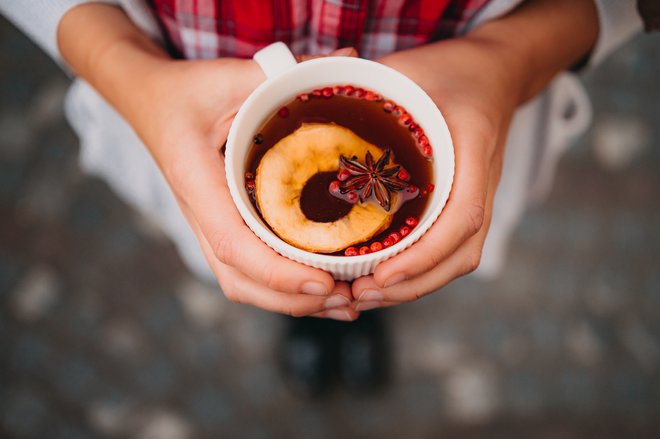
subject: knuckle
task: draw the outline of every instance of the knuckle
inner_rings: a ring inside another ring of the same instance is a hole
[[[427,260],[429,265],[432,267],[436,267],[441,264],[444,259],[442,255],[436,251],[430,251],[427,256]]]
[[[230,234],[220,231],[216,231],[210,239],[210,243],[213,250],[214,256],[222,263],[229,265],[231,265],[234,255],[234,243],[232,239]]]
[[[302,317],[296,311],[294,307],[290,305],[286,305],[279,311],[283,314],[292,317]]]
[[[446,257],[444,250],[439,246],[438,241],[429,234],[423,236],[416,245],[420,251],[417,253],[422,255],[422,257],[417,257],[415,262],[410,265],[417,268],[412,273],[413,276],[417,273],[424,272],[441,264]],[[406,278],[411,274],[410,272]]]
[[[464,269],[464,274],[468,274],[473,272],[479,267],[481,260],[481,250],[474,252],[466,259]]]
[[[240,304],[245,303],[241,293],[241,287],[240,283],[236,281],[235,277],[226,275],[222,276],[223,277],[218,276],[218,278],[222,292],[227,299],[228,300],[233,303]]]
[[[272,264],[264,263],[262,261],[262,272],[261,270],[262,281],[268,288],[276,290],[280,290],[278,281],[277,272]]]
[[[474,202],[469,204],[466,210],[466,216],[468,227],[468,232],[469,236],[474,235],[480,231],[484,223],[485,215],[485,208],[483,202]]]

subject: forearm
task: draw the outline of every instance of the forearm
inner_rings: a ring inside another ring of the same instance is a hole
[[[131,120],[146,108],[142,91],[148,86],[151,75],[170,60],[166,53],[136,27],[120,8],[99,3],[92,3],[75,7],[66,13],[59,24],[57,36],[59,49],[62,56],[76,74],[87,81],[127,119]]]
[[[520,81],[520,89],[519,103],[524,102],[539,93],[551,80],[558,73],[571,67],[590,53],[598,37],[598,16],[593,0],[529,0],[505,17],[486,23],[473,31],[466,38],[490,45],[510,71],[512,80]]]

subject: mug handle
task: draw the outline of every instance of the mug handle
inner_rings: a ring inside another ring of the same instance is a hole
[[[268,78],[273,78],[295,66],[297,62],[294,56],[286,44],[282,42],[275,42],[253,54],[253,58],[261,68]]]

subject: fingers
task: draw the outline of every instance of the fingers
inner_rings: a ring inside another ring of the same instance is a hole
[[[467,243],[441,264],[428,272],[411,279],[400,282],[393,286],[385,288],[380,287],[372,276],[366,276],[355,281],[352,287],[353,294],[357,301],[355,305],[356,310],[365,311],[365,306],[371,309],[377,307],[410,302],[420,298],[443,287],[453,280],[471,272],[478,267],[481,248],[483,244],[481,236],[475,236]]]
[[[213,262],[214,272],[219,280],[225,296],[233,302],[251,305],[270,311],[297,317],[321,314],[325,317],[341,320],[353,320],[358,313],[345,311],[351,301],[340,291],[333,291],[328,297],[303,294],[293,294],[272,290],[250,279],[235,269],[219,262]]]
[[[297,317],[312,315],[346,321],[356,319],[359,313],[349,308],[352,298],[350,288],[345,282],[338,282],[334,290],[327,297],[304,294],[293,294],[276,291],[256,282],[234,268],[220,262],[216,260],[209,244],[205,240],[197,223],[193,219],[191,226],[199,241],[205,257],[218,280],[226,297],[233,302],[252,305],[270,311]]]
[[[478,130],[466,130],[465,134],[455,135],[456,149],[456,170],[454,186],[446,207],[436,222],[420,240],[405,251],[391,259],[380,264],[374,274],[374,279],[379,287],[388,287],[426,272],[439,265],[471,237],[482,229],[486,212],[491,157],[483,152],[488,149],[487,143],[494,141],[478,134]]]
[[[359,317],[359,311],[348,305],[346,306],[342,306],[325,310],[321,312],[310,315],[314,317],[327,318],[343,321],[353,321]],[[340,294],[351,301],[352,301],[351,286],[345,282],[337,282],[334,294]]]
[[[312,59],[321,58],[329,56],[341,56],[354,57],[358,57],[358,51],[353,47],[345,47],[343,48],[337,49],[333,51],[326,55],[296,55],[295,57],[298,62],[302,62],[307,61]]]
[[[210,247],[215,259],[223,264],[233,267],[265,287],[278,291],[289,293],[302,293],[325,296],[334,290],[334,281],[329,273],[290,260],[279,255],[264,243],[246,227],[241,216],[236,209],[227,187],[224,171],[224,160],[215,150],[191,147],[185,161],[185,167],[175,171],[173,186],[188,209],[186,215],[189,221],[197,224],[205,241]]]
[[[401,302],[382,300],[364,300],[360,301],[354,302],[353,306],[355,310],[359,312],[368,311],[374,309],[394,306],[402,304]]]
[[[476,270],[480,262],[483,247],[488,231],[494,199],[495,188],[499,179],[498,166],[489,174],[489,189],[485,207],[486,213],[484,223],[478,232],[469,238],[448,257],[427,272],[384,288],[376,281],[374,276],[368,276],[357,279],[352,286],[352,293],[355,300],[355,309],[361,311],[378,307],[414,301],[445,286],[453,280]]]
[[[356,57],[358,56],[358,52],[356,48],[352,47],[344,47],[330,52],[329,56],[339,56]]]

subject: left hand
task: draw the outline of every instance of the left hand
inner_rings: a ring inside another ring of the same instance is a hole
[[[352,286],[356,309],[360,311],[412,301],[439,289],[454,279],[477,269],[492,214],[493,200],[500,176],[505,142],[510,121],[522,94],[513,75],[507,70],[495,47],[483,42],[463,38],[438,43],[388,55],[379,61],[407,75],[421,86],[441,109],[450,130],[454,144],[456,163],[454,185],[446,206],[438,220],[418,242],[397,256],[380,264],[374,274],[357,279]]]
[[[493,202],[501,171],[506,137],[513,114],[518,105],[542,91],[555,75],[585,59],[596,43],[599,32],[598,13],[593,0],[528,0],[504,16],[481,25],[463,37],[431,44],[384,57],[380,61],[408,75],[428,93],[441,110],[446,120],[454,142],[456,165],[454,185],[445,209],[437,221],[421,239],[407,250],[378,266],[374,274],[356,280],[351,287],[357,311],[412,301],[440,288],[456,278],[477,269],[492,214]]]

